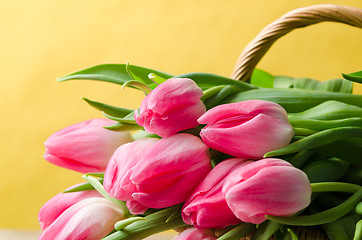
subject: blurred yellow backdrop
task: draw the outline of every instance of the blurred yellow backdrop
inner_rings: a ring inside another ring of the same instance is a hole
[[[80,69],[103,63],[125,63],[129,61],[133,64],[152,68],[175,74],[190,72],[209,72],[229,76],[242,49],[262,28],[283,14],[293,9],[319,3],[345,4],[362,8],[362,0],[334,0],[324,1],[308,0],[296,1],[284,0],[222,1],[190,0],[178,1],[156,0],[152,1],[140,0],[133,1],[117,0],[66,0],[58,1],[36,0],[1,0],[0,5],[0,53],[1,85],[0,89],[1,111],[0,135],[1,139],[0,228],[38,229],[37,212],[44,202],[67,187],[81,181],[81,174],[56,167],[43,160],[43,143],[54,131],[83,120],[103,116],[80,99],[81,96],[119,106],[137,108],[143,95],[130,90],[120,91],[120,87],[112,84],[87,81],[80,81],[57,83],[56,78]],[[339,77],[341,72],[347,73],[362,70],[362,30],[337,23],[325,23],[292,32],[277,42],[258,66],[274,74],[290,75],[296,77],[312,77],[322,80]],[[362,93],[360,85],[357,92]]]

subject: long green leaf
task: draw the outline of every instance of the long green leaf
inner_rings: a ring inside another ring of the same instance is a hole
[[[335,92],[346,93],[352,93],[353,86],[352,82],[342,79],[333,79],[325,81],[320,81],[308,78],[295,78],[284,76],[275,76],[274,79],[274,88],[292,88],[312,90],[321,91]]]
[[[279,223],[296,226],[308,226],[319,225],[331,222],[336,220],[340,218],[345,215],[354,208],[354,207],[362,198],[362,188],[344,202],[336,207],[327,210],[322,212],[311,215],[292,217],[283,217],[273,216],[267,215],[266,218],[272,221]]]
[[[254,69],[250,79],[250,83],[254,85],[254,86],[266,88],[273,88],[274,82],[274,78],[272,75],[265,71],[260,69]]]
[[[84,100],[91,106],[109,115],[116,117],[122,118],[134,111],[135,110],[123,108],[113,106],[99,102],[90,100],[86,98],[81,98]]]
[[[362,95],[351,94],[343,93],[327,92],[310,90],[296,89],[267,89],[259,88],[261,89],[256,89],[233,94],[224,99],[221,103],[230,103],[256,99],[269,101],[277,103],[284,107],[288,113],[294,113],[303,111],[313,107],[326,101],[333,100],[357,106],[362,107]]]
[[[335,157],[346,161],[352,164],[361,168],[362,168],[362,163],[361,159],[362,153],[362,147],[359,146],[355,144],[338,141],[337,142],[333,142],[328,144],[322,145],[314,149],[312,149],[316,152],[322,153],[328,156]]]
[[[346,74],[342,73],[343,78],[344,78],[351,81],[359,83],[362,83],[362,71],[357,71],[359,72],[349,73],[351,74]]]
[[[282,155],[293,153],[321,146],[322,145],[334,142],[339,140],[356,137],[362,137],[362,128],[356,127],[339,127],[341,128],[336,128],[322,131],[306,137],[302,139],[292,143],[283,148],[266,153],[265,157],[277,156]]]
[[[74,192],[85,191],[90,190],[94,190],[94,188],[90,183],[86,182],[87,183],[84,183],[77,185],[74,187],[68,189],[64,191],[63,192],[63,193]],[[102,185],[103,181],[103,178],[99,179],[98,180]]]
[[[103,65],[98,65],[75,72],[63,77],[56,80],[60,81],[64,81],[78,79],[82,79],[102,81],[113,83],[121,85],[130,80],[132,80],[126,69],[126,64],[101,64]],[[142,80],[146,84],[152,84],[153,82],[148,78],[148,74],[154,73],[164,78],[169,78],[173,77],[172,75],[155,70],[141,67],[133,65],[129,65],[129,67],[132,71],[138,78],[137,80]]]
[[[352,105],[337,101],[331,100],[322,103],[314,107],[299,113],[293,113],[288,116],[308,119],[325,120],[331,120],[356,117],[361,118],[362,118],[362,108],[357,106]]]
[[[207,73],[187,73],[180,75],[179,75],[175,77],[182,78],[189,78],[196,82],[196,83],[201,89],[206,90],[212,87],[218,86],[221,85],[229,85],[237,87],[242,91],[253,89],[254,89],[258,88],[251,84],[239,81],[225,77],[213,74]]]

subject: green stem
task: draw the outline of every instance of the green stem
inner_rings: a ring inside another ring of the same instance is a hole
[[[317,132],[317,131],[311,129],[305,128],[294,128],[294,134],[298,136],[308,136],[313,134]]]
[[[360,186],[360,190],[356,192],[349,198],[341,204],[335,207],[319,213],[311,215],[304,216],[288,217],[283,217],[266,215],[266,218],[272,221],[288,225],[301,226],[306,226],[319,225],[334,221],[340,218],[346,214],[353,209],[356,204],[362,199],[362,189]]]
[[[359,220],[356,225],[356,227],[353,240],[362,240],[362,220]]]
[[[362,189],[362,186],[357,185],[355,184],[339,182],[320,182],[318,183],[313,183],[311,184],[312,192],[343,192],[354,193]]]
[[[122,231],[118,231],[102,239],[105,240],[137,240],[145,238],[153,234],[180,227],[188,226],[182,221],[181,215],[173,220],[166,222],[170,215],[176,211],[180,211],[182,206],[178,205],[173,207],[172,207],[156,212],[145,217],[145,221],[137,221],[125,227]]]

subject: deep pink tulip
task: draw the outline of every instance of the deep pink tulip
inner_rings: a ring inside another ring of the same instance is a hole
[[[118,221],[124,219],[123,211],[105,198],[94,197],[85,199],[73,205],[66,210],[48,227],[45,230],[40,236],[39,240],[97,240],[101,239],[110,233],[114,228],[114,224]]]
[[[136,214],[142,213],[148,208],[162,208],[172,206],[184,202],[211,169],[210,159],[207,146],[198,138],[192,135],[183,133],[174,135],[170,137],[161,139],[144,138],[124,145],[119,148],[112,157],[106,170],[104,180],[104,187],[110,196],[126,201],[131,213]]]
[[[182,210],[182,217],[185,223],[192,225],[198,228],[224,228],[228,226],[237,224],[241,222],[232,212],[227,204],[222,191],[222,188],[228,175],[236,168],[245,162],[245,160],[235,158],[226,160],[217,165],[211,171],[194,191],[185,203]]]
[[[199,125],[197,119],[207,110],[200,99],[203,94],[202,90],[197,86],[195,82],[187,78],[171,78],[162,83],[158,86],[145,97],[142,102],[139,111],[135,111],[134,118],[139,125],[144,127],[147,132],[156,134],[160,136],[165,137],[173,135],[180,131],[192,128]]]
[[[99,172],[105,170],[111,156],[118,147],[123,144],[133,140],[129,132],[118,132],[105,129],[102,127],[111,125],[116,122],[108,119],[90,119],[67,127],[51,135],[44,143],[46,150],[44,156],[45,159],[56,165],[83,173],[90,172]]]
[[[38,219],[40,223],[42,231],[44,230],[52,223],[67,209],[76,203],[84,199],[95,197],[102,197],[96,190],[88,190],[90,191],[85,191],[65,193],[60,193],[55,196],[45,203],[42,207],[39,212]]]
[[[212,230],[205,229],[189,228],[188,228],[178,235],[174,240],[215,240],[217,239],[214,235],[212,231]]]
[[[311,200],[311,187],[308,178],[304,172],[294,167],[289,163],[280,159],[268,158],[255,161],[250,161],[241,165],[228,176],[222,190],[225,196],[226,201],[230,208],[237,217],[244,222],[259,224],[266,220],[265,215],[288,216],[292,215],[308,206]]]
[[[271,102],[259,100],[250,100],[242,102],[220,105],[213,108],[208,111],[198,119],[200,124],[208,124],[201,131],[200,135],[204,142],[211,148],[230,155],[247,159],[261,159],[267,152],[281,148],[289,144],[294,134],[293,128],[289,123],[286,111],[278,104]]]

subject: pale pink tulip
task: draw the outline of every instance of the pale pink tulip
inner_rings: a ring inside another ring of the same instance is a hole
[[[311,200],[311,187],[308,178],[304,172],[294,167],[289,163],[280,159],[269,158],[256,161],[250,161],[241,165],[229,174],[226,180],[222,190],[225,196],[227,203],[232,211],[238,218],[244,222],[259,224],[266,220],[265,215],[289,216],[294,214],[308,206]]]
[[[178,235],[174,240],[215,240],[217,239],[214,235],[212,231],[212,230],[205,229],[189,228],[188,228]]]
[[[207,110],[200,99],[204,92],[197,86],[195,82],[187,78],[171,78],[162,83],[149,93],[142,101],[139,111],[135,111],[134,118],[139,125],[144,127],[147,132],[156,134],[160,136],[165,137],[173,135],[180,131],[193,128],[199,125],[197,119]]]
[[[208,124],[201,131],[200,135],[204,142],[211,148],[230,155],[247,159],[261,159],[267,152],[281,148],[289,144],[294,134],[293,128],[289,123],[286,111],[278,104],[271,102],[259,100],[249,100],[242,102],[220,105],[209,110],[203,115],[198,120],[200,124]]]
[[[53,222],[67,209],[76,203],[84,199],[95,197],[102,197],[96,190],[89,190],[87,191],[74,192],[66,193],[60,193],[55,196],[46,202],[42,207],[39,212],[38,217],[42,230],[44,230]]]
[[[112,125],[116,122],[108,119],[90,119],[67,127],[51,135],[44,143],[46,150],[44,156],[45,159],[56,165],[83,173],[90,172],[98,172],[103,171],[106,169],[109,159],[117,148],[121,145],[129,142],[133,140],[129,132],[122,132],[110,131],[102,127]]]
[[[237,224],[241,222],[232,212],[227,204],[222,191],[222,188],[228,175],[241,164],[245,162],[244,160],[235,158],[236,159],[231,159],[225,160],[217,165],[211,171],[194,191],[185,203],[182,210],[182,217],[185,223],[192,225],[198,228],[208,228],[212,229],[219,228],[224,228],[228,226]]]
[[[122,210],[115,206],[115,205],[105,198],[94,197],[92,198],[85,199],[70,207],[66,210],[48,227],[45,230],[40,236],[39,240],[97,240],[101,239],[110,233],[114,228],[114,224],[118,221],[124,219],[124,214]]]
[[[172,206],[184,202],[211,169],[210,159],[207,146],[198,138],[189,134],[177,134],[170,137],[161,139],[150,139],[144,138],[128,144],[124,145],[118,149],[112,157],[105,173],[104,182],[104,188],[110,195],[120,200],[127,201],[127,205],[133,214],[143,213],[148,208],[162,208]]]

